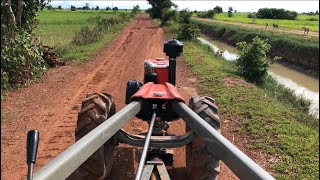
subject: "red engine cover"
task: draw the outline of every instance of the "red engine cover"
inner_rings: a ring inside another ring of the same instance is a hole
[[[159,58],[155,59],[145,60],[144,64],[152,69],[153,72],[157,73],[157,83],[160,84],[164,84],[169,81],[169,68],[168,70],[169,65],[169,61],[165,59],[161,58]]]
[[[132,96],[131,99],[135,98],[152,99],[157,99],[174,100],[179,100],[183,102],[185,102],[184,98],[183,98],[177,90],[176,87],[169,83],[159,84],[155,84],[152,82],[148,82],[150,83],[147,83],[140,88],[139,91]]]

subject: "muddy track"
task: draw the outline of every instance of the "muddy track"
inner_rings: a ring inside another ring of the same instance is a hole
[[[219,23],[235,25],[241,27],[249,27],[263,30],[275,32],[273,33],[289,33],[299,35],[303,37],[318,38],[319,38],[319,32],[309,31],[308,34],[305,34],[301,26],[301,30],[281,27],[281,24],[279,24],[279,29],[275,30],[273,28],[271,23],[267,29],[266,30],[266,26],[262,25],[254,24],[249,24],[237,22],[231,22],[227,21],[215,20],[201,18],[197,18],[193,17],[193,19],[195,19],[205,21],[215,22]]]
[[[81,105],[81,101],[87,94],[95,92],[106,92],[111,94],[115,97],[115,101],[118,111],[124,106],[126,82],[131,79],[143,80],[143,61],[148,58],[165,57],[162,51],[163,44],[168,38],[166,37],[163,29],[158,27],[152,20],[145,15],[141,15],[125,28],[111,44],[107,46],[89,62],[78,65],[72,65],[51,69],[47,73],[39,82],[31,84],[30,86],[11,92],[7,95],[6,100],[2,102],[1,110],[6,113],[5,120],[1,125],[1,179],[8,180],[23,179],[27,173],[25,144],[26,146],[26,135],[29,130],[37,128],[40,132],[40,139],[37,163],[35,170],[37,170],[65,149],[69,147],[74,141],[74,130],[76,125],[77,117]],[[133,179],[137,167],[141,149],[125,145],[121,145],[117,147],[114,163],[110,179]],[[177,83],[182,94],[187,100],[192,96],[197,94],[196,85],[196,79],[190,72],[182,60],[178,60],[177,65]],[[174,150],[174,166],[168,167],[171,179],[186,179],[185,172],[185,148],[178,148]],[[139,133],[147,130],[147,124],[137,119],[133,119],[125,125],[125,130],[135,133]],[[178,134],[183,134],[185,129],[184,121],[180,120],[171,124],[169,131]],[[237,179],[226,166],[222,165],[222,174],[220,179]],[[227,137],[231,137],[227,130],[225,130]]]

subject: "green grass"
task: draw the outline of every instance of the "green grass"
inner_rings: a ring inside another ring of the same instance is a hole
[[[54,11],[45,10],[39,11],[39,15],[37,18],[39,22],[38,26],[35,30],[35,34],[40,37],[40,40],[46,45],[59,48],[70,43],[75,33],[80,30],[82,26],[87,25],[94,25],[86,21],[91,17],[95,17],[99,16],[104,17],[115,17],[119,16],[114,12],[89,10],[81,10],[76,11],[64,10],[56,10]]]
[[[216,55],[205,45],[203,45],[199,42],[185,42],[183,58],[191,68],[193,73],[198,77],[199,81],[198,85],[202,95],[207,95],[215,98],[219,107],[219,112],[226,119],[232,118],[238,120],[242,125],[235,133],[247,133],[255,143],[249,145],[253,149],[258,149],[273,156],[280,157],[280,160],[273,166],[272,170],[276,175],[276,179],[318,179],[319,175],[319,163],[318,124],[313,127],[309,126],[316,120],[305,111],[297,107],[292,103],[284,101],[279,97],[270,96],[270,90],[253,85],[252,87],[244,86],[225,87],[223,78],[231,77],[241,79],[237,74],[235,66],[233,62],[226,61]]]
[[[54,47],[54,51],[58,53],[59,57],[66,59],[86,60],[93,54],[110,42],[118,33],[123,28],[126,23],[114,26],[105,34],[103,38],[97,42],[92,43],[84,45],[75,45],[71,44],[72,39],[77,31],[81,30],[81,27],[86,26],[93,27],[94,25],[93,21],[88,21],[92,16],[92,18],[100,16],[101,18],[118,17],[119,12],[100,10],[79,10],[75,11],[65,10],[55,10],[53,11],[45,10],[39,12],[39,16],[37,18],[39,21],[38,27],[34,31],[35,33],[40,39],[43,44],[52,47]]]
[[[298,15],[297,19],[295,20],[291,20],[271,19],[262,19],[256,18],[255,23],[259,25],[263,25],[264,26],[267,22],[272,29],[272,23],[278,24],[280,28],[287,28],[301,30],[302,32],[302,27],[306,27],[310,29],[310,31],[320,32],[319,31],[319,15],[313,15],[315,16],[307,15]],[[232,22],[238,22],[242,23],[251,24],[252,23],[252,19],[247,17],[249,13],[233,13],[233,17],[228,17],[228,13],[219,13],[214,16],[215,21],[216,20]]]

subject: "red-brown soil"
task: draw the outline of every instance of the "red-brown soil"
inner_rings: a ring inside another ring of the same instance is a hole
[[[114,96],[118,111],[125,106],[125,91],[127,80],[134,79],[143,80],[143,61],[148,58],[165,57],[163,51],[163,44],[167,39],[164,30],[156,25],[147,15],[141,15],[125,28],[112,43],[107,46],[88,62],[75,65],[71,65],[50,69],[41,80],[21,89],[9,92],[2,104],[1,109],[5,114],[5,120],[1,124],[1,179],[8,180],[23,179],[27,174],[26,155],[26,135],[29,130],[37,128],[40,132],[40,140],[35,171],[37,170],[64,150],[74,143],[74,131],[82,100],[87,94],[95,92],[108,92]],[[125,145],[119,145],[114,158],[114,164],[110,179],[133,179],[142,149]],[[177,82],[178,88],[187,101],[192,96],[197,94],[196,79],[190,72],[183,60],[179,59],[177,63]],[[174,150],[174,165],[167,168],[172,179],[185,179],[185,150],[183,146]],[[125,124],[125,130],[130,132],[139,133],[147,130],[147,123],[134,119]],[[183,134],[185,129],[185,123],[181,119],[171,124],[169,131],[178,134]],[[222,163],[220,179],[237,179],[235,175]],[[230,128],[238,125],[230,126],[235,121],[229,121],[221,132],[232,141],[233,136]],[[258,153],[248,154],[264,166],[265,156]],[[240,144],[241,149],[245,150],[247,146],[240,137],[236,137],[236,145]],[[222,124],[226,121],[221,115]]]

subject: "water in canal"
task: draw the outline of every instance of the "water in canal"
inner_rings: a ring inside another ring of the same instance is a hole
[[[298,96],[302,96],[312,101],[312,104],[310,108],[310,113],[315,114],[319,119],[319,79],[307,75],[289,68],[281,64],[277,63],[273,63],[270,67],[269,74],[275,78],[280,84],[282,84],[288,88],[293,90]],[[232,61],[237,59],[236,48],[224,43],[218,41],[202,35],[199,39],[203,44],[207,44],[211,47],[213,51],[217,52],[221,52],[224,59]]]

